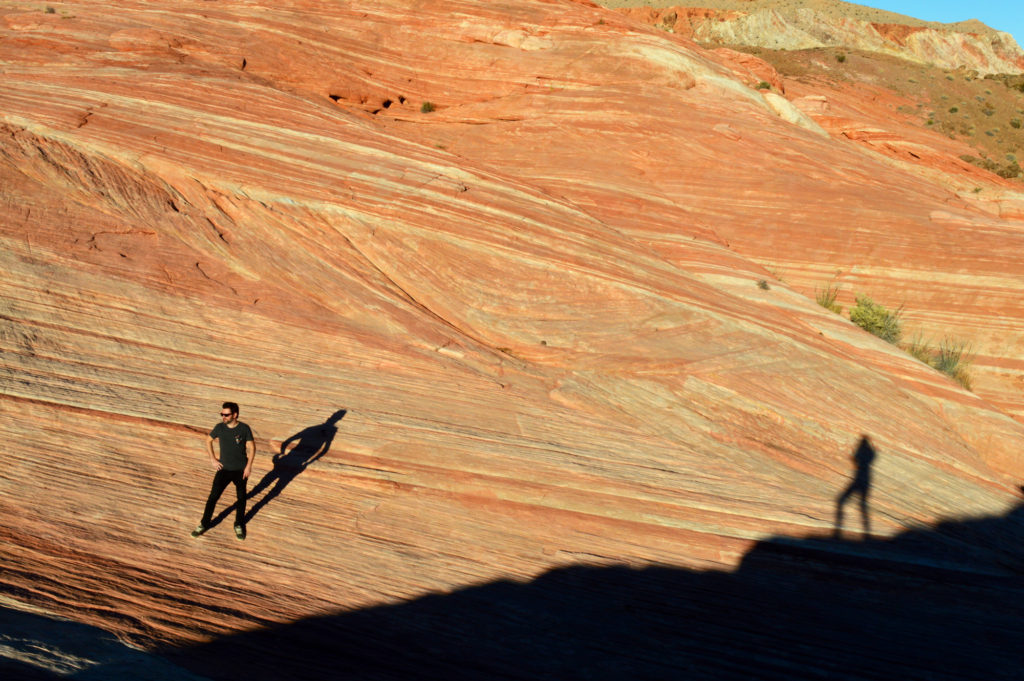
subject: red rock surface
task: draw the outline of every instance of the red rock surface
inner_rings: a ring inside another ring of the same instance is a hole
[[[0,4],[0,344],[0,434],[7,445],[0,477],[4,596],[109,631],[145,647],[180,648],[261,626],[422,597],[497,580],[527,581],[558,567],[583,564],[733,569],[758,541],[772,536],[813,537],[832,533],[836,497],[851,480],[851,454],[866,433],[878,449],[871,506],[873,533],[882,539],[947,518],[1002,515],[1014,508],[1024,430],[1017,422],[1024,363],[1019,197],[1008,184],[955,160],[956,146],[883,119],[887,108],[851,90],[826,94],[791,84],[773,104],[738,75],[750,64],[586,4],[523,0],[501,5],[456,2],[259,3],[223,1],[60,3],[53,12]],[[224,523],[198,542],[189,538],[212,477],[201,443],[224,399],[236,400],[258,436],[254,483],[266,476],[283,441],[346,408],[329,449],[258,511],[241,545]],[[858,292],[906,309],[909,322],[970,337],[978,353],[975,395],[814,303],[814,286],[840,282],[844,305]],[[856,542],[827,550],[858,553]]]

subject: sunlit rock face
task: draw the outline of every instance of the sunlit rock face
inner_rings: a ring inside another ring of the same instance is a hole
[[[1014,507],[1024,433],[1012,415],[1020,412],[1024,327],[1020,202],[1013,185],[957,160],[958,145],[886,118],[886,108],[859,90],[788,86],[772,100],[755,87],[772,75],[756,60],[716,51],[586,3],[517,0],[499,5],[448,1],[322,3],[178,1],[0,5],[0,432],[6,444],[0,478],[4,597],[102,628],[145,647],[179,648],[228,634],[503,580],[521,581],[572,565],[664,565],[729,572],[765,537],[839,537],[824,550],[856,551],[865,520],[878,540],[943,519],[1003,515]],[[909,320],[970,337],[977,355],[974,394],[814,302],[814,288],[839,282],[845,306],[860,292],[905,311]],[[233,539],[229,520],[191,540],[213,474],[202,444],[225,399],[237,402],[258,443],[246,542]],[[856,458],[866,435],[873,450],[865,511],[854,496],[836,529],[837,499],[859,476]],[[274,455],[299,442],[299,453],[275,468]]]

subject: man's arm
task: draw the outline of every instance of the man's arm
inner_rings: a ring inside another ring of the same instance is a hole
[[[214,444],[217,440],[213,437],[209,437],[206,443],[207,450],[211,461],[216,470],[221,470],[222,466],[214,450]]]
[[[243,473],[243,479],[249,479],[255,456],[255,444],[254,440],[249,440],[245,443],[247,455],[247,463]]]

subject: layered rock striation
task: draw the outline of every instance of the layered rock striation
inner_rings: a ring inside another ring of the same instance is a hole
[[[412,602],[493,582],[527,583],[571,566],[661,566],[729,574],[767,537],[833,537],[814,550],[856,558],[837,567],[852,580],[874,545],[849,540],[867,529],[879,542],[949,518],[1014,516],[1023,436],[1014,384],[1022,375],[1021,221],[1012,185],[954,159],[955,148],[867,124],[882,114],[851,94],[796,90],[771,100],[748,85],[762,65],[719,53],[589,4],[523,0],[497,6],[451,0],[372,2],[100,2],[33,8],[0,4],[0,435],[7,445],[0,477],[0,590],[11,607],[31,607],[110,632],[133,645],[174,655],[249,632]],[[839,272],[845,298],[864,291],[885,302],[905,301],[908,316],[973,334],[979,358],[976,395],[813,302],[813,288]],[[223,521],[199,541],[190,538],[212,475],[202,444],[223,400],[238,401],[258,440],[247,540],[238,544]],[[942,574],[986,573],[1002,585],[1013,577],[1017,556],[998,540],[1011,532],[1003,525],[943,541]],[[859,478],[853,456],[867,441],[875,453],[865,514],[852,502],[837,527],[837,498]],[[313,432],[320,452],[285,471],[273,455]],[[410,635],[406,667],[429,664],[430,644]],[[910,549],[893,558],[899,573],[935,563]],[[244,646],[257,665],[276,656],[258,637]],[[642,595],[630,607],[656,608],[661,587]],[[515,607],[494,612],[495,623],[515,620]]]

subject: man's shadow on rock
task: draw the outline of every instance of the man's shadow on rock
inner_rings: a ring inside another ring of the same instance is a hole
[[[856,468],[854,478],[836,500],[836,506],[834,532],[834,538],[841,539],[844,522],[844,505],[854,496],[859,497],[859,503],[864,539],[871,535],[870,519],[868,498],[870,493],[872,480],[872,465],[877,457],[877,453],[868,436],[863,435],[853,456],[853,460]]]
[[[254,499],[265,490],[270,489],[261,499],[248,510],[245,518],[247,523],[267,504],[281,494],[286,487],[308,466],[327,453],[338,430],[336,425],[348,412],[342,408],[329,417],[324,423],[306,428],[283,441],[279,452],[273,456],[273,467],[248,494],[248,499]]]
[[[265,490],[270,489],[258,502],[248,509],[244,521],[248,523],[265,506],[276,497],[309,465],[327,453],[338,430],[336,424],[347,414],[347,410],[341,409],[330,416],[324,423],[308,427],[289,437],[281,443],[280,451],[273,456],[273,467],[247,494],[247,500],[255,499]],[[236,510],[234,504],[218,514],[211,524],[212,528]]]

